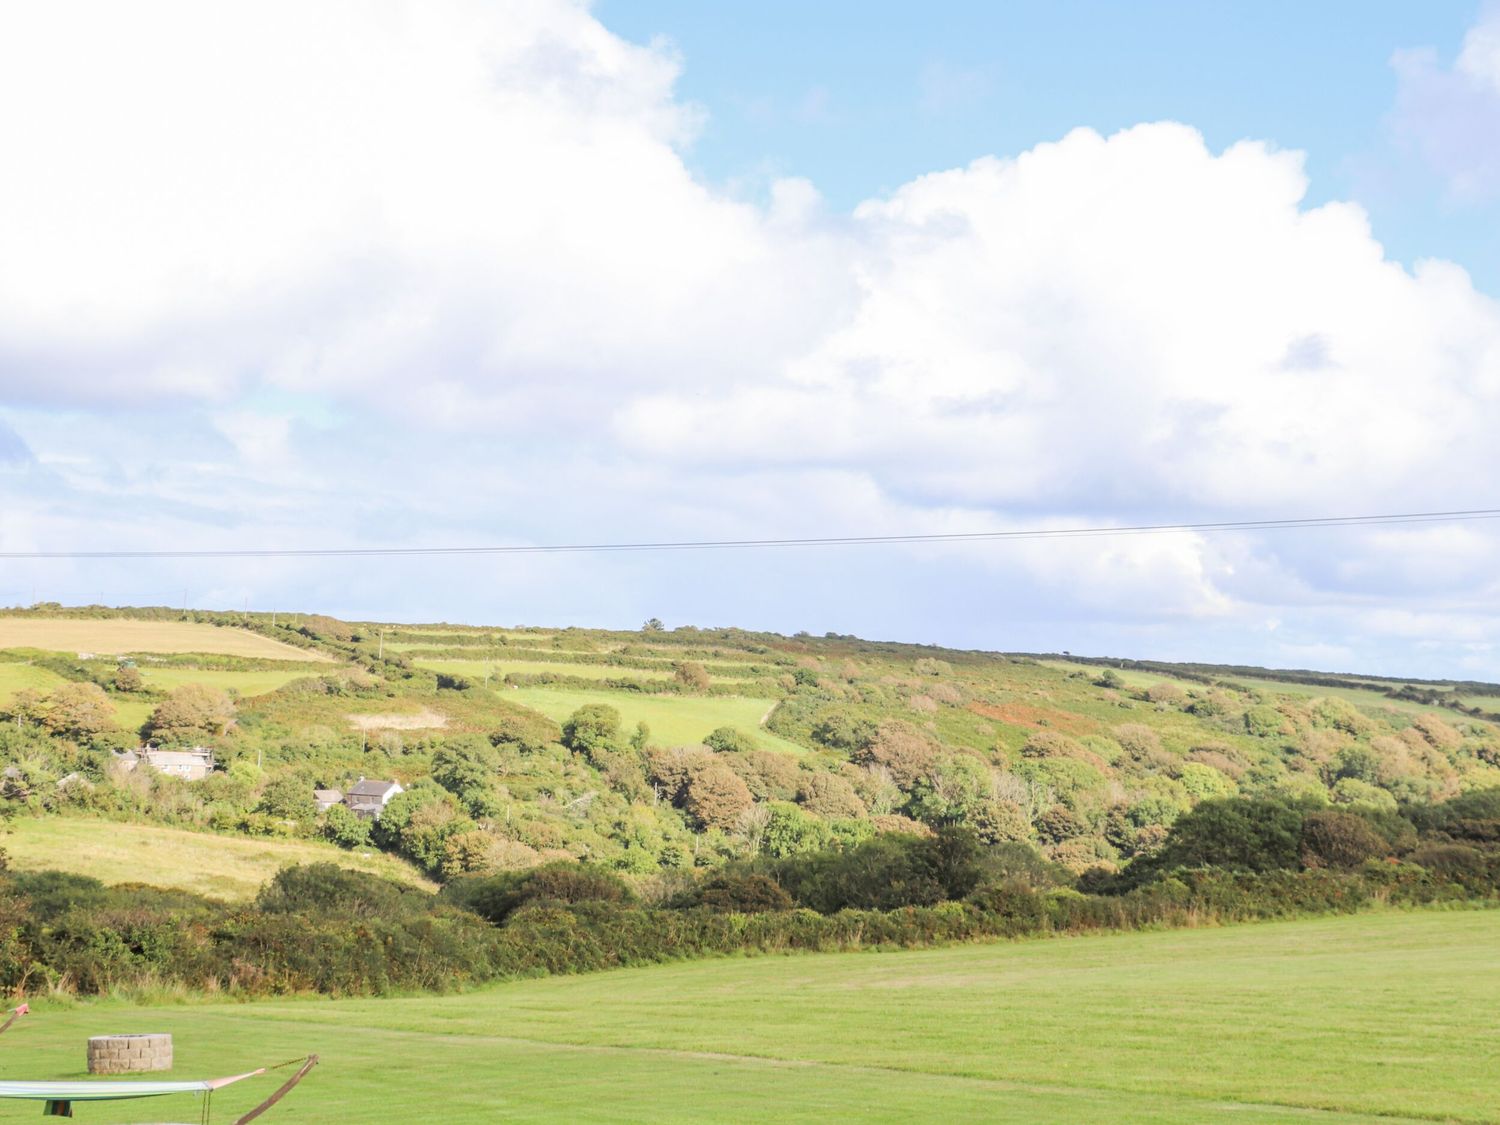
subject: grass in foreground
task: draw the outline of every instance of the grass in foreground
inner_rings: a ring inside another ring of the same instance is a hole
[[[0,841],[14,869],[24,871],[53,869],[91,876],[107,884],[140,882],[230,900],[250,899],[282,866],[298,863],[329,862],[434,890],[434,885],[404,861],[372,849],[359,854],[320,841],[259,839],[215,835],[159,826],[56,817],[15,819]]]
[[[806,749],[761,728],[761,723],[775,705],[776,700],[721,696],[644,696],[623,692],[562,689],[497,687],[501,699],[527,707],[561,722],[583,705],[601,703],[614,707],[621,714],[624,731],[628,734],[640,720],[648,724],[653,745],[696,745],[717,727],[731,726],[751,735],[762,748],[798,754],[806,753]]]
[[[164,622],[117,618],[92,619],[16,617],[0,617],[0,648],[32,648],[73,653],[86,652],[104,655],[132,653],[206,653],[289,660],[325,662],[331,660],[325,653],[297,648],[243,629],[188,622]]]
[[[276,1112],[276,1121],[681,1121],[976,1120],[1024,1123],[1371,1122],[1492,1119],[1500,1096],[1500,976],[1493,971],[1500,912],[1390,913],[1334,919],[913,951],[722,960],[517,983],[453,997],[332,1002],[319,1000],[138,1008],[116,1004],[42,1009],[7,1035],[1,1048],[11,1077],[80,1078],[87,1035],[158,1030],[174,1033],[179,1075],[208,1076],[315,1050],[325,1062]],[[101,1105],[81,1108],[79,1118],[104,1124],[140,1119],[142,1110]],[[227,1090],[218,1108],[243,1110],[274,1086],[263,1079],[258,1091]],[[35,1106],[0,1102],[0,1121],[35,1118]],[[196,1108],[185,1099],[159,1114],[185,1120]]]

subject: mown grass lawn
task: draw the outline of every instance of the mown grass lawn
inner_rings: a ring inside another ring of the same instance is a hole
[[[107,884],[134,883],[181,889],[227,900],[248,899],[283,866],[300,863],[330,862],[432,889],[434,885],[406,862],[373,849],[355,853],[320,841],[231,837],[158,826],[76,818],[14,818],[0,838],[13,870],[53,869],[92,876]]]
[[[179,1076],[209,1076],[315,1050],[324,1062],[267,1122],[702,1121],[950,1121],[1094,1123],[1493,1121],[1500,1105],[1500,983],[1493,951],[1500,946],[1500,911],[1381,914],[1203,930],[1128,934],[917,951],[730,959],[521,982],[452,997],[345,1001],[312,1000],[136,1008],[113,1002],[72,1007],[43,1003],[0,1044],[9,1077],[80,1077],[90,1034],[167,1031],[174,1034]],[[79,1121],[193,1120],[197,1107],[185,1098],[170,1110],[84,1106]],[[275,1085],[263,1079],[258,1092],[237,1088],[219,1096],[220,1110],[243,1110]],[[0,1103],[0,1120],[33,1119],[35,1104]]]

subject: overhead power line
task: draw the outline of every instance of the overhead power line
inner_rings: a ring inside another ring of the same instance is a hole
[[[309,558],[333,557],[472,556],[702,550],[995,542],[1184,533],[1207,534],[1240,531],[1269,531],[1475,521],[1500,518],[1500,508],[1368,515],[1188,523],[1024,529],[1000,531],[720,540],[652,541],[639,542],[457,546],[285,548],[276,547],[223,549],[0,551],[2,560]]]

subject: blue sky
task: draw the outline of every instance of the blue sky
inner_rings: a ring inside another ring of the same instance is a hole
[[[391,4],[69,0],[0,14],[0,143],[13,173],[0,180],[0,551],[396,546],[896,534],[1494,507],[1500,398],[1500,7],[1476,3],[712,4],[613,0],[395,0]],[[644,620],[844,633],[1007,650],[1051,650],[1500,679],[1500,524],[806,551],[456,560],[0,561],[0,599],[312,609],[360,618],[633,626]]]
[[[1500,286],[1500,211],[1453,202],[1440,179],[1410,164],[1392,142],[1389,118],[1398,92],[1393,53],[1427,47],[1451,59],[1482,10],[1481,3],[1337,0],[1316,4],[1272,0],[1262,3],[1107,2],[806,4],[784,0],[720,6],[683,0],[605,0],[595,9],[610,27],[640,42],[664,36],[683,57],[680,95],[705,107],[708,117],[688,161],[706,179],[755,191],[774,174],[807,176],[833,203],[846,208],[932,170],[964,164],[981,154],[1014,154],[1083,124],[1108,133],[1143,121],[1173,120],[1191,123],[1216,147],[1253,137],[1307,153],[1310,203],[1354,197],[1370,210],[1382,242],[1402,261],[1435,255],[1462,261],[1492,292]]]

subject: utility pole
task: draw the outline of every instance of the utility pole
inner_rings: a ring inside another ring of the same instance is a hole
[[[383,629],[379,633],[378,655],[378,659],[383,661]]]

